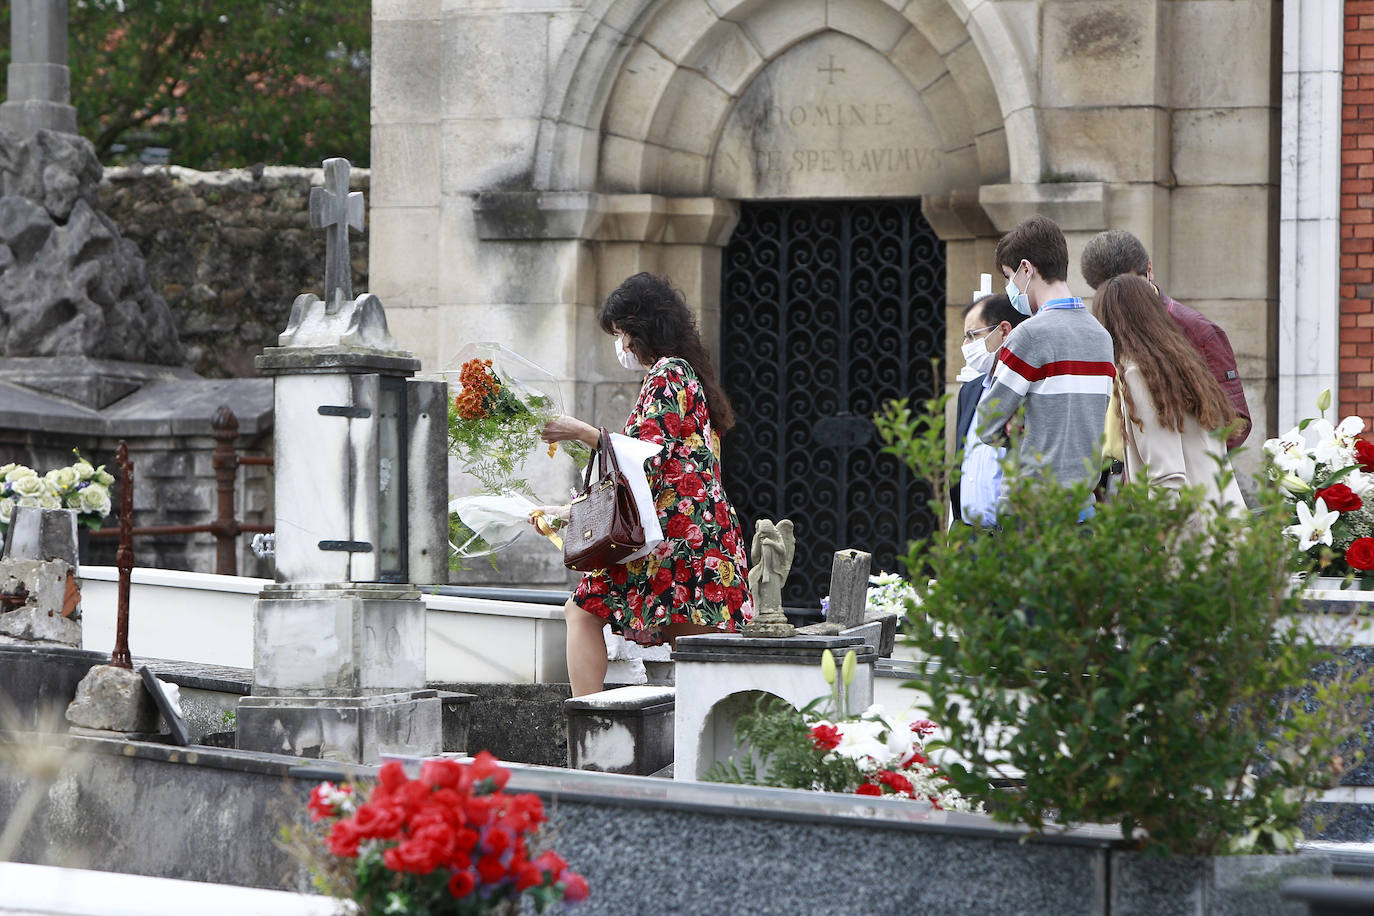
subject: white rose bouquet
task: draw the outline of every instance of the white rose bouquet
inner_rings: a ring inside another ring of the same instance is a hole
[[[0,532],[6,531],[15,506],[76,510],[78,524],[94,529],[100,528],[111,509],[110,488],[114,479],[103,466],[95,467],[77,453],[77,460],[72,465],[52,470],[40,476],[34,469],[14,463],[0,465]]]

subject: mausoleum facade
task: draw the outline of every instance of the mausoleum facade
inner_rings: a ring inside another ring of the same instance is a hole
[[[1256,424],[1251,446],[1307,409],[1324,382],[1335,383],[1335,263],[1328,288],[1313,258],[1336,223],[1283,210],[1280,190],[1307,181],[1318,199],[1329,185],[1314,177],[1326,155],[1321,104],[1299,105],[1300,86],[1320,93],[1324,61],[1298,39],[1340,44],[1340,23],[1312,0],[675,0],[377,0],[375,4],[370,285],[385,302],[396,339],[436,368],[471,340],[500,340],[567,380],[579,416],[613,427],[623,421],[637,390],[595,321],[597,306],[627,275],[643,269],[667,274],[685,291],[740,413],[742,433],[726,441],[728,482],[743,515],[780,517],[807,499],[829,514],[826,551],[911,529],[905,516],[876,521],[883,499],[865,508],[863,494],[885,473],[864,420],[881,396],[926,396],[959,371],[959,311],[989,271],[998,236],[1034,212],[1061,224],[1071,246],[1070,286],[1088,296],[1077,261],[1085,241],[1106,228],[1127,228],[1145,241],[1161,288],[1220,323],[1230,335]],[[788,490],[839,476],[850,480],[833,495]],[[527,578],[562,574],[554,557]]]

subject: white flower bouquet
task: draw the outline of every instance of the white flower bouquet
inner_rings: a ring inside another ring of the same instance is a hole
[[[15,506],[35,508],[70,509],[77,511],[77,523],[93,529],[100,528],[111,509],[110,487],[114,479],[103,466],[95,467],[77,453],[77,459],[72,465],[51,470],[41,476],[32,468],[14,463],[0,465],[0,532],[6,530]]]
[[[1332,398],[1328,389],[1317,400],[1320,417],[1306,419],[1283,435],[1266,441],[1262,447],[1270,463],[1270,473],[1293,508],[1292,524],[1285,529],[1303,555],[1319,572],[1338,576],[1352,573],[1363,578],[1374,570],[1374,443],[1360,437],[1366,424],[1359,417],[1346,417],[1334,425],[1324,417]]]

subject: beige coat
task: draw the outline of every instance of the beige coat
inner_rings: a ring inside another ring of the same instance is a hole
[[[1130,362],[1123,366],[1117,384],[1128,387],[1132,402],[1140,416],[1143,428],[1130,421],[1124,422],[1124,479],[1127,483],[1138,479],[1148,468],[1148,482],[1154,487],[1176,491],[1186,487],[1203,487],[1208,502],[1226,505],[1234,513],[1246,510],[1244,499],[1233,474],[1224,487],[1218,487],[1217,475],[1222,471],[1231,472],[1224,441],[1203,429],[1194,416],[1185,417],[1183,432],[1176,432],[1162,426],[1143,376]],[[1117,403],[1125,406],[1118,395]]]

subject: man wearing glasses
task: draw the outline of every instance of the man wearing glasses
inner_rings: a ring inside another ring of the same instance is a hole
[[[1007,295],[997,294],[976,300],[962,311],[964,331],[962,346],[965,365],[958,378],[963,383],[957,399],[956,441],[963,452],[960,481],[951,488],[952,518],[972,525],[993,526],[995,521],[1001,482],[1001,462],[1006,449],[982,442],[971,430],[977,405],[984,388],[984,380],[995,364],[996,355],[1010,331],[1027,318],[1012,307]]]

